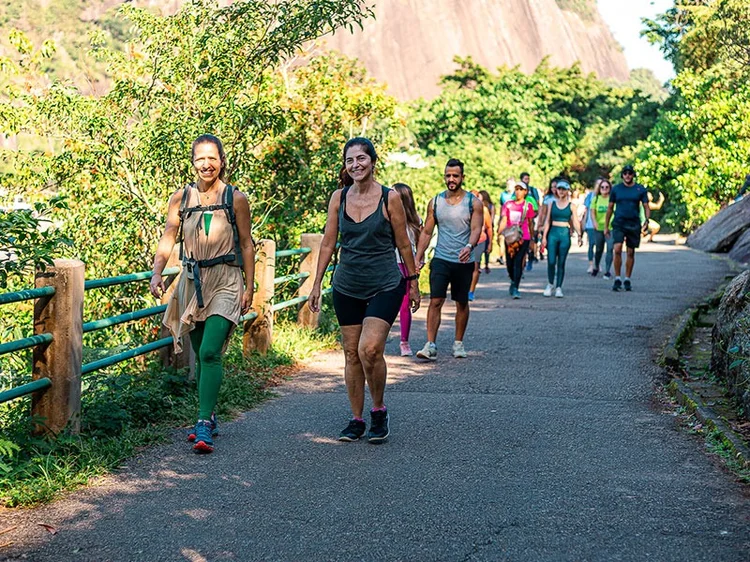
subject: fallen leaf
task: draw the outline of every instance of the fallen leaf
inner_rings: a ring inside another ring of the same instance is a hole
[[[14,542],[10,541],[2,544],[0,544],[0,548],[6,547],[12,545],[13,543]]]
[[[38,525],[46,529],[49,533],[53,535],[57,534],[57,530],[54,526],[42,523],[38,523]]]
[[[0,535],[7,533],[17,528],[17,525],[10,527],[0,531]]]

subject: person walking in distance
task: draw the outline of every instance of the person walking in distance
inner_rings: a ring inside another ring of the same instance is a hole
[[[604,237],[606,213],[609,203],[611,188],[611,183],[605,178],[598,178],[595,184],[594,196],[591,203],[590,210],[594,224],[595,255],[594,268],[592,272],[592,276],[596,277],[600,270],[601,261],[606,244],[605,272],[603,278],[607,280],[611,279],[611,269],[613,257],[613,238],[611,235]]]
[[[406,216],[407,232],[412,250],[412,255],[416,255],[416,245],[422,229],[422,222],[417,212],[411,188],[405,183],[396,183],[391,187],[400,195]],[[410,330],[412,321],[412,306],[410,294],[411,285],[417,281],[407,281],[406,290],[399,313],[400,335],[400,356],[413,356],[409,341]],[[397,247],[396,254],[399,269],[404,277],[408,277],[408,269]]]
[[[511,178],[506,181],[506,189],[500,193],[500,205],[501,209],[508,201],[513,200],[514,194],[516,180]],[[505,245],[501,237],[498,241],[498,246],[499,256],[498,261],[501,265],[505,264]]]
[[[307,303],[314,313],[320,310],[321,284],[340,234],[340,258],[333,277],[333,306],[340,325],[345,361],[345,381],[353,419],[339,434],[339,440],[353,442],[365,435],[366,423],[363,417],[366,382],[372,399],[371,420],[367,438],[370,443],[383,443],[389,437],[389,418],[384,399],[387,372],[384,351],[387,336],[401,306],[407,281],[414,281],[410,289],[412,311],[417,311],[420,301],[417,271],[407,231],[407,220],[400,194],[376,182],[374,175],[377,155],[371,140],[358,136],[346,142],[343,152],[343,170],[339,176],[343,187],[333,192],[329,202],[327,220],[314,282]],[[399,270],[394,249],[394,241],[406,266],[406,278]]]
[[[635,250],[639,247],[642,228],[647,228],[650,212],[647,189],[642,185],[635,183],[636,174],[632,165],[626,165],[621,171],[622,182],[614,186],[611,193],[605,221],[605,237],[610,234],[610,221],[613,215],[612,226],[612,234],[614,238],[614,262],[615,280],[613,286],[613,291],[619,291],[623,288],[627,291],[632,291],[631,277],[635,260]],[[622,250],[623,242],[627,242],[627,252],[624,283],[621,277],[622,261]],[[642,225],[640,210],[642,205],[644,221]]]
[[[489,247],[490,252],[492,248],[492,233],[493,228],[491,215],[487,207],[483,202],[480,191],[471,191],[472,195],[482,201],[483,219],[483,224],[480,236],[476,247],[473,252],[473,258],[475,263],[469,295],[469,302],[473,301],[480,273],[481,258]]]
[[[196,453],[211,453],[214,449],[213,437],[218,433],[215,409],[223,376],[222,356],[232,332],[251,305],[253,297],[255,252],[251,232],[250,208],[246,196],[227,183],[225,177],[227,160],[222,143],[216,136],[206,134],[198,137],[192,144],[192,163],[198,181],[172,194],[169,202],[166,226],[157,246],[149,291],[159,299],[166,289],[162,274],[175,243],[179,242],[183,271],[168,302],[162,322],[173,335],[175,352],[181,353],[183,336],[188,335],[196,357],[196,381],[199,399],[198,421],[187,437]]]
[[[537,220],[539,216],[539,208],[541,204],[539,190],[535,187],[530,185],[530,176],[528,172],[521,172],[520,179],[527,187],[528,192],[527,197],[527,201],[531,202],[534,207],[535,214],[534,231],[535,233],[537,230]],[[537,252],[538,251],[536,237],[532,236],[531,241],[530,239],[526,263],[525,270],[530,272],[533,268],[533,263],[538,261]]]
[[[480,195],[484,206],[486,207],[490,214],[490,218],[491,226],[488,232],[488,240],[493,240],[492,231],[492,227],[495,223],[496,213],[496,209],[489,193],[485,190],[480,190]],[[491,243],[486,246],[484,253],[485,263],[484,273],[489,274],[491,270],[489,264],[492,247]],[[480,270],[481,268],[481,262],[480,264]]]
[[[523,182],[517,182],[515,188],[515,199],[508,202],[503,206],[502,215],[497,233],[504,232],[508,229],[514,229],[518,232],[503,235],[506,251],[507,270],[511,281],[509,291],[511,298],[520,299],[519,287],[523,273],[523,263],[529,247],[530,241],[534,235],[533,223],[535,215],[532,203],[527,200],[528,186]]]
[[[557,184],[558,178],[553,178],[550,182],[540,204],[539,212],[536,231],[540,238],[540,242],[539,256],[540,260],[544,259],[544,244],[542,239],[541,241],[541,234],[544,230],[544,226],[546,222],[546,214],[549,207],[548,206],[550,202],[554,201],[557,196]]]
[[[427,314],[427,341],[424,346],[416,355],[421,359],[435,360],[437,356],[436,340],[441,320],[441,311],[447,295],[447,287],[451,286],[451,298],[456,303],[455,334],[453,349],[453,357],[462,358],[468,357],[463,341],[469,317],[469,292],[474,267],[472,253],[479,239],[483,223],[482,201],[463,189],[464,165],[460,160],[452,158],[447,162],[444,173],[444,179],[447,190],[434,197],[428,204],[426,220],[417,248],[417,263],[422,263],[434,229],[438,226],[438,240],[430,267],[430,302]]]
[[[582,232],[580,222],[578,218],[576,205],[571,201],[570,192],[570,185],[568,181],[563,179],[557,179],[557,197],[547,205],[546,219],[543,236],[544,245],[548,247],[548,284],[544,290],[543,294],[546,298],[552,296],[554,289],[554,296],[561,299],[564,295],[562,289],[565,273],[566,260],[571,246],[571,227],[577,232],[579,246],[582,246]]]
[[[594,264],[595,246],[595,227],[591,210],[591,203],[594,197],[594,193],[598,187],[597,183],[601,179],[597,179],[594,185],[594,189],[590,190],[585,196],[583,203],[583,216],[581,220],[586,233],[588,250],[587,249],[588,266],[587,273],[591,275],[595,268]]]

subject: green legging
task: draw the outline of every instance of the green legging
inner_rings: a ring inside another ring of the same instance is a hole
[[[565,264],[571,245],[570,228],[564,227],[552,226],[547,236],[548,250],[548,283],[557,287],[562,287],[565,273]]]
[[[208,421],[215,409],[223,376],[222,355],[222,349],[228,337],[233,326],[232,322],[222,316],[212,315],[207,318],[205,322],[197,322],[194,329],[189,333],[192,346],[196,356],[196,380],[199,397],[199,419]]]

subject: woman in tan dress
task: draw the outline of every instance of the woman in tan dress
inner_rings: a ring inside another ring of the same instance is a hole
[[[222,356],[231,333],[252,302],[255,259],[249,205],[246,196],[225,182],[226,157],[221,141],[213,135],[201,135],[192,144],[192,161],[198,182],[175,192],[170,199],[166,227],[157,247],[150,286],[151,293],[159,299],[166,289],[161,274],[178,238],[181,244],[182,272],[164,314],[163,323],[170,331],[174,339],[175,352],[182,351],[183,335],[188,334],[197,359],[196,375],[199,397],[199,413],[195,429],[187,436],[197,453],[211,453],[213,449],[212,437],[218,433],[214,411],[223,375]]]

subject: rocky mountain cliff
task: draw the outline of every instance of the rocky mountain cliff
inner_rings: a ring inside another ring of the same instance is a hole
[[[525,71],[531,72],[546,55],[553,66],[568,67],[578,60],[585,72],[595,72],[599,77],[628,81],[629,71],[624,55],[597,11],[595,0],[572,2],[568,0],[375,0],[376,19],[367,21],[362,31],[340,31],[326,39],[327,46],[359,59],[377,79],[388,84],[389,90],[400,99],[435,96],[439,92],[438,79],[456,69],[452,57],[471,55],[476,62],[490,69],[505,65],[512,66],[519,65]]]
[[[364,21],[364,30],[351,33],[343,29],[324,39],[324,45],[361,60],[372,75],[388,85],[390,92],[401,99],[435,96],[439,91],[438,80],[455,69],[453,57],[470,55],[478,63],[490,69],[505,65],[519,65],[525,71],[532,71],[546,55],[553,65],[567,67],[579,60],[585,72],[595,72],[599,77],[627,81],[630,75],[624,56],[598,12],[595,0],[364,0],[373,3],[376,18]],[[53,36],[60,46],[52,71],[93,86],[94,94],[101,90],[96,85],[100,77],[86,56],[88,30],[103,25],[115,31],[121,24],[114,20],[114,8],[125,0],[26,0],[18,5],[16,0],[1,0],[0,5],[0,20],[3,29],[16,26],[31,33],[33,41]],[[184,0],[129,0],[167,14],[175,13]],[[228,4],[233,0],[219,0],[219,4]],[[5,39],[0,37],[0,54]]]

